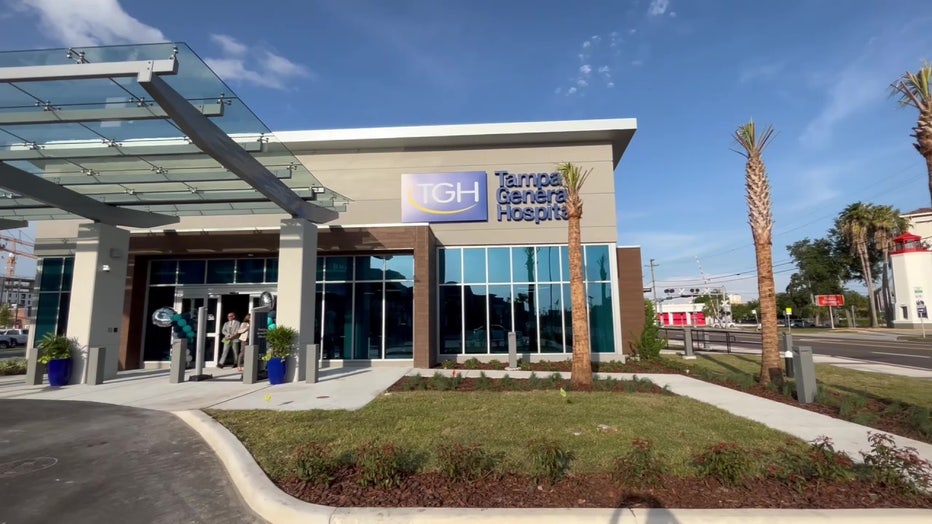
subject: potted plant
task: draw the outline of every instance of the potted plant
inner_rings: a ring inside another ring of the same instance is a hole
[[[48,333],[37,343],[37,349],[41,352],[37,362],[47,365],[49,381],[50,385],[55,387],[68,385],[72,369],[72,353],[76,345],[76,341],[65,336],[52,333]]]
[[[267,351],[265,355],[269,380],[270,384],[280,384],[284,382],[286,363],[287,359],[291,356],[297,335],[297,331],[289,327],[281,326],[277,326],[267,330],[266,337]]]

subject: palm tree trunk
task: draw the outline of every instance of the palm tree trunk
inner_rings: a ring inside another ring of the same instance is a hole
[[[861,263],[867,289],[868,293],[868,302],[870,314],[870,323],[871,327],[877,327],[877,316],[873,283],[871,269],[869,259],[865,245],[862,242],[858,247],[859,256]]]
[[[773,380],[782,381],[781,363],[779,355],[777,321],[777,310],[775,294],[775,286],[773,273],[772,245],[769,234],[758,235],[754,234],[756,260],[758,273],[758,290],[761,314],[762,350],[762,364],[759,380],[760,384],[766,386]]]
[[[591,387],[592,377],[588,322],[588,310],[584,283],[583,278],[581,237],[580,227],[581,217],[570,214],[568,224],[568,255],[570,270],[570,281],[572,308],[573,346],[573,356],[571,382],[572,387]]]
[[[924,155],[926,163],[928,177],[928,181],[930,197],[930,201],[932,201],[932,153]]]

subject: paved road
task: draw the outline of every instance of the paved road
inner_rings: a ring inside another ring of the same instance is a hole
[[[0,524],[65,522],[72,523],[253,523],[264,522],[249,510],[236,491],[219,461],[193,430],[169,413],[120,406],[70,401],[0,400]]]
[[[807,334],[804,328],[792,331],[794,345],[804,345],[812,347],[814,353],[839,357],[850,358],[874,362],[927,369],[932,369],[932,335],[929,342],[898,341],[888,334],[847,334],[817,333]],[[760,333],[737,331],[729,331],[729,345],[734,349],[760,349]],[[712,329],[709,333],[709,346],[718,349],[726,348],[725,331]],[[682,340],[682,330],[670,329],[670,340]],[[694,340],[702,340],[702,330],[694,330]]]

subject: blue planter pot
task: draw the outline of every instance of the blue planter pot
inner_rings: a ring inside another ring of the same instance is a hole
[[[267,368],[269,383],[273,385],[284,383],[285,375],[286,363],[285,359],[277,358],[270,358],[267,363]]]
[[[56,359],[48,362],[47,366],[48,370],[49,385],[57,387],[69,384],[72,367],[72,359]]]

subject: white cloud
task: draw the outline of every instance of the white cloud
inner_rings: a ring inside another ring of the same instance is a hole
[[[204,60],[218,76],[226,81],[237,82],[281,90],[288,90],[296,79],[311,77],[311,72],[304,66],[296,63],[282,56],[267,50],[257,50],[250,52],[250,47],[231,36],[219,34],[211,34],[211,41],[220,48],[221,57],[208,57]]]
[[[571,95],[576,93],[578,91],[576,87],[570,87],[567,92],[567,94]]]
[[[582,78],[578,79],[577,78],[576,85],[580,87],[586,87],[589,85],[588,82],[584,79],[580,79]]]
[[[241,43],[229,35],[219,34],[210,34],[210,40],[221,48],[222,53],[226,55],[240,56],[246,54],[248,50],[247,46]]]
[[[579,68],[579,72],[585,75],[589,75],[592,71],[592,67],[588,64],[584,64]]]
[[[605,74],[609,72],[610,70],[609,66],[605,65],[598,68],[598,73],[603,74]]]
[[[158,29],[143,23],[128,14],[116,0],[18,0],[12,7],[38,15],[43,34],[49,39],[67,46],[85,46],[118,44],[163,42],[167,40],[164,34]]]
[[[651,0],[651,1],[648,7],[648,16],[658,16],[662,15],[666,13],[670,5],[670,0]]]
[[[587,40],[583,42],[582,47],[585,49],[587,49],[591,47],[592,43],[588,40]]]
[[[606,84],[607,89],[608,88],[613,88],[615,86],[614,82],[610,81]]]

